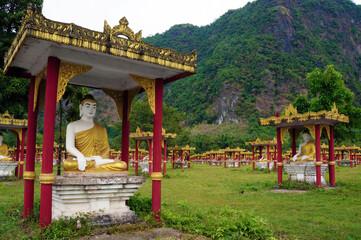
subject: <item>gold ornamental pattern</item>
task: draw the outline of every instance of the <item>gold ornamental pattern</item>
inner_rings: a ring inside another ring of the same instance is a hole
[[[152,79],[140,76],[129,74],[132,79],[136,82],[144,89],[146,93],[148,98],[148,103],[154,115],[155,113],[155,79]]]
[[[66,88],[67,85],[71,78],[72,78],[77,75],[81,74],[88,71],[92,68],[91,66],[87,66],[76,64],[65,62],[61,62],[59,68],[58,84],[57,93],[57,102],[59,101],[65,92]]]
[[[105,20],[104,27],[104,32],[93,31],[73,24],[61,23],[47,19],[29,4],[27,13],[17,34],[11,46],[5,55],[4,62],[4,74],[9,68],[11,63],[27,38],[35,38],[43,40],[87,49],[103,53],[109,53],[113,55],[160,65],[182,71],[196,73],[196,65],[197,55],[196,50],[187,54],[182,54],[170,49],[165,49],[150,45],[142,41],[140,30],[136,35],[128,26],[128,22],[124,16],[120,21],[118,26],[111,28]],[[119,37],[121,35],[127,38]]]

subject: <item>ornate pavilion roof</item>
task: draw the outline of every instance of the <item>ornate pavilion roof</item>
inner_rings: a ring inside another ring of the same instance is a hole
[[[0,114],[0,128],[3,129],[12,129],[27,128],[28,121],[25,119],[15,119],[14,116],[9,114],[7,110],[4,114]]]
[[[130,133],[130,137],[136,140],[144,140],[153,139],[153,132],[145,132],[141,131],[139,127],[138,126],[135,133]],[[166,130],[164,129],[162,129],[162,139],[172,139],[176,138],[177,134],[173,133],[166,133]]]
[[[36,77],[43,72],[47,65],[47,60],[49,56],[57,57],[63,62],[84,66],[88,66],[90,70],[71,78],[70,84],[102,89],[109,89],[123,91],[139,88],[139,84],[134,80],[134,76],[139,76],[151,79],[162,79],[166,83],[191,75],[195,73],[197,56],[196,51],[186,54],[182,54],[170,49],[165,49],[150,45],[142,41],[141,31],[135,34],[128,26],[128,20],[124,17],[119,21],[119,25],[111,28],[105,20],[103,32],[93,31],[76,25],[72,23],[63,23],[50,20],[46,18],[29,5],[26,15],[16,36],[4,59],[4,74],[21,77],[26,73]]]
[[[273,146],[277,145],[277,140],[276,138],[268,140],[262,141],[258,138],[256,140],[248,142],[245,143],[246,147],[247,145],[254,146]]]
[[[292,127],[308,125],[321,124],[333,125],[336,123],[349,123],[349,117],[343,114],[339,114],[335,104],[333,106],[331,111],[327,111],[325,110],[317,112],[309,112],[302,114],[298,113],[296,108],[295,108],[290,104],[288,108],[285,109],[285,115],[279,116],[274,116],[267,118],[261,118],[259,123],[263,126],[270,126],[283,127],[292,126]]]

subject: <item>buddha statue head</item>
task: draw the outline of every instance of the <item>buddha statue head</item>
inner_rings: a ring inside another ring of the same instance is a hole
[[[308,142],[310,139],[310,134],[306,131],[305,130],[302,134],[302,137],[305,142]]]
[[[97,106],[97,102],[91,94],[87,94],[82,100],[79,106],[80,116],[83,119],[89,119],[89,120],[94,118],[96,113]]]

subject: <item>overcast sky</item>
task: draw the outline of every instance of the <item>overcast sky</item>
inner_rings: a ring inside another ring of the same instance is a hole
[[[129,22],[129,26],[135,33],[142,29],[142,36],[145,37],[166,31],[172,26],[176,24],[190,23],[194,25],[201,26],[207,25],[213,22],[230,9],[237,9],[254,0],[179,0],[176,1],[172,0],[44,0],[43,7],[43,15],[49,19],[67,23],[74,23],[83,27],[99,31],[103,31],[104,21],[105,19],[111,27],[119,24],[119,20],[125,16]],[[352,0],[357,4],[361,4],[361,0]]]

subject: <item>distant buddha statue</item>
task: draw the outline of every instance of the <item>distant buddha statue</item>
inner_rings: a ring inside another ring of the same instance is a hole
[[[0,134],[0,161],[12,161],[12,158],[8,156],[9,152],[8,153],[8,148],[7,144],[3,143],[3,136],[4,135]]]
[[[262,154],[262,158],[258,161],[263,161],[264,162],[268,161],[267,156],[267,150],[265,149],[264,153]]]
[[[315,144],[311,141],[310,140],[310,135],[306,132],[305,131],[302,135],[304,142],[299,145],[299,150],[297,154],[293,156],[293,161],[314,161],[315,151]]]
[[[93,121],[96,113],[97,106],[97,102],[90,93],[83,99],[79,107],[81,119],[72,123],[68,124],[66,134],[66,149],[72,156],[67,159],[63,162],[63,167],[65,172],[117,172],[126,171],[127,167],[126,163],[122,161],[109,159],[109,146],[106,128],[100,124]]]

